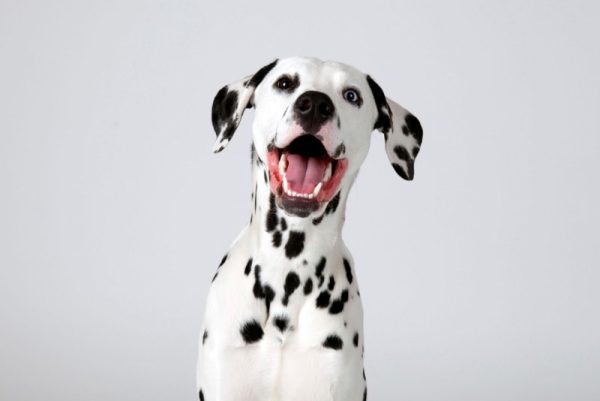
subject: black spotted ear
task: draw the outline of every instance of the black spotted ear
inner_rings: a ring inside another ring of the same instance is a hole
[[[407,180],[412,180],[414,176],[414,162],[421,146],[423,135],[423,131],[419,120],[412,114],[395,102],[387,98],[379,85],[369,76],[366,77],[373,94],[378,112],[377,120],[374,125],[374,129],[383,133],[385,137],[385,146],[387,155],[395,171],[403,178]]]
[[[212,110],[212,123],[217,136],[215,144],[213,148],[213,153],[218,153],[226,147],[238,127],[245,109],[253,107],[252,100],[255,90],[272,68],[276,66],[277,60],[261,68],[253,75],[233,83],[225,86],[219,90],[213,101]]]

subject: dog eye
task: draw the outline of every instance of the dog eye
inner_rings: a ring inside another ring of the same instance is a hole
[[[344,99],[350,103],[356,105],[360,106],[362,102],[359,92],[354,89],[351,88],[344,90],[343,95]]]
[[[286,92],[290,92],[298,86],[297,80],[292,78],[288,76],[282,76],[276,81],[274,86],[278,89]]]

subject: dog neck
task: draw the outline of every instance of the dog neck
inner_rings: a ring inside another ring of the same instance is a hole
[[[318,210],[306,217],[300,217],[291,215],[278,206],[270,189],[268,167],[252,151],[252,187],[251,206],[252,210],[249,227],[251,235],[251,246],[267,256],[281,251],[290,260],[303,257],[308,248],[311,255],[327,255],[342,245],[341,234],[345,218],[346,197],[348,189],[342,189],[327,203]]]

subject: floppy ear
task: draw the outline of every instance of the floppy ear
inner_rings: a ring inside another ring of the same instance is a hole
[[[414,162],[420,148],[423,136],[423,131],[419,120],[412,114],[395,102],[385,97],[384,93],[380,86],[369,76],[366,77],[374,97],[378,112],[378,116],[373,128],[383,133],[385,137],[385,147],[388,158],[397,174],[407,180],[412,180],[414,176]]]
[[[213,148],[213,153],[218,153],[228,144],[236,130],[240,122],[245,109],[253,107],[252,100],[256,87],[260,84],[269,71],[276,65],[277,59],[271,63],[261,68],[253,75],[233,83],[225,86],[219,90],[213,101],[212,110],[212,123],[217,136],[216,142]]]

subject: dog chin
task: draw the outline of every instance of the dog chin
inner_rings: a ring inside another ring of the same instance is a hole
[[[297,138],[284,148],[279,148],[272,146],[268,149],[267,156],[271,191],[275,195],[278,206],[290,214],[301,217],[305,217],[318,210],[336,194],[346,171],[348,163],[348,159],[336,159],[332,158],[318,139],[311,135],[303,135]]]

